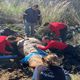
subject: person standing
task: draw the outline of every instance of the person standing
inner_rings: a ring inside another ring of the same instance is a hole
[[[25,11],[23,16],[25,28],[25,32],[26,36],[34,36],[35,31],[34,28],[37,24],[41,24],[41,11],[40,13],[39,6],[37,5],[33,5],[33,6],[29,8],[26,10]]]

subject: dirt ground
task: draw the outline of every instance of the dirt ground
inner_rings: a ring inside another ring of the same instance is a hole
[[[31,80],[32,73],[29,73],[29,70],[26,71],[26,75],[25,73],[21,68],[20,70],[20,65],[17,64],[17,63],[7,60],[0,60],[0,80]]]
[[[21,66],[13,60],[9,60],[5,59],[6,60],[0,60],[0,80],[31,80],[32,76],[32,71],[28,69],[25,70],[27,71],[22,70]],[[80,80],[80,75],[74,74],[76,75],[71,74],[72,78],[71,80]]]

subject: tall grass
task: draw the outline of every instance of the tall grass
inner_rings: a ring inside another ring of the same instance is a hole
[[[41,0],[40,1],[38,0],[39,1],[36,0],[37,3],[39,4],[41,12],[42,12],[43,19],[43,23],[47,22],[50,21],[48,22],[53,21],[60,21],[65,18],[69,23],[70,24],[72,24],[76,22],[77,23],[79,23],[80,21],[79,16],[76,11],[73,7],[70,6],[72,6],[70,1],[68,1],[64,0],[63,2],[59,1],[60,2],[56,3],[55,4],[50,6],[50,5],[45,6],[44,2]],[[31,0],[26,1],[28,0],[24,0],[22,3],[22,0],[16,0],[18,1],[14,0],[15,1],[10,0],[10,2],[9,4],[8,2],[9,0],[8,1],[6,0],[2,0],[4,1],[0,2],[0,11],[1,11],[7,15],[11,16],[13,19],[15,17],[16,18],[20,17],[18,18],[22,19],[23,13],[23,12],[27,7],[28,9],[29,4],[31,6],[33,2],[34,4],[35,0],[29,1]],[[7,3],[5,2],[7,1]]]
[[[25,3],[27,4],[23,3],[17,6],[14,5],[16,4],[7,4],[3,2],[1,3],[0,4],[0,8],[1,6],[0,10],[1,12],[10,17],[15,18],[13,17],[17,18],[22,17],[23,12],[26,8],[28,5],[29,4]],[[5,5],[4,6],[4,4],[5,4]]]
[[[56,3],[56,5],[54,6],[43,7],[42,5],[41,9],[43,10],[41,10],[43,15],[43,22],[50,21],[60,21],[63,15],[69,6],[70,2],[64,1],[62,2]]]
[[[60,2],[53,4],[55,5],[49,5],[45,6],[44,2],[42,0],[37,4],[39,4],[42,15],[43,20],[43,24],[46,22],[61,21],[64,19],[68,22],[69,26],[70,25],[80,24],[80,17],[78,13],[76,11],[73,5],[71,5],[71,2],[66,0],[62,1],[64,2],[58,1]],[[14,20],[14,18],[18,20],[22,20],[20,21],[24,20],[22,19],[23,17],[23,13],[25,9],[26,9],[34,3],[35,0],[31,0],[34,1],[32,2],[30,0],[27,2],[27,0],[25,0],[22,2],[21,3],[22,0],[17,0],[19,1],[13,0],[15,1],[9,0],[11,1],[12,1],[12,2],[5,4],[7,3],[3,1],[1,2],[0,3],[0,11],[6,15],[0,16],[1,17],[9,19],[7,18],[13,18]],[[41,29],[43,25],[38,29],[40,30]]]

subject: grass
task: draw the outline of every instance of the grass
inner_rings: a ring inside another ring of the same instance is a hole
[[[13,4],[7,4],[3,2],[1,3],[0,4],[0,11],[6,15],[3,16],[8,16],[12,18],[20,18],[21,17],[22,18],[24,10],[25,10],[28,5],[26,2],[26,4],[24,3],[21,4],[16,6]],[[5,4],[5,5],[4,6],[4,4]]]
[[[72,80],[80,80],[80,75],[79,74],[73,75],[75,74],[72,75],[71,73],[71,76]]]
[[[43,18],[43,23],[53,21],[61,21],[65,18],[69,23],[70,24],[72,25],[74,23],[79,23],[80,25],[80,18],[73,6],[70,5],[72,4],[68,1],[59,2],[61,1],[57,2],[59,3],[55,3],[55,5],[51,6],[47,5],[46,7],[42,2],[40,3],[39,4],[40,8]],[[32,2],[26,3],[28,2],[20,2],[14,1],[14,3],[10,3],[6,4],[3,0],[1,3],[0,1],[0,11],[1,11],[7,15],[9,15],[13,17],[14,18],[15,17],[16,18],[20,17],[18,18],[22,19],[23,13],[23,12],[27,7],[28,9],[28,6],[32,4]]]
[[[76,22],[78,24],[80,24],[80,16],[76,11],[74,8],[74,6],[70,6],[70,2],[64,1],[62,2],[56,3],[56,4],[52,6],[47,6],[49,5],[45,6],[43,5],[45,4],[39,4],[43,19],[43,24],[46,22],[59,21],[63,21],[61,20],[66,19],[67,20],[69,25],[73,25],[74,24],[75,26]],[[5,17],[8,17],[11,18],[9,17],[14,18],[14,17],[17,18],[22,19],[23,13],[23,12],[27,7],[28,9],[29,4],[24,2],[21,2],[21,4],[16,5],[12,3],[13,4],[7,4],[2,1],[0,4],[0,11],[6,14],[7,15],[9,15]],[[80,75],[76,75],[78,74],[74,75],[74,73],[72,76],[71,74],[72,80],[80,80]],[[14,29],[19,31],[20,29],[15,27],[11,27],[13,28],[16,28]],[[42,25],[39,29],[38,31],[40,31],[40,29],[44,26]],[[5,15],[3,16],[4,18],[5,16]],[[10,28],[11,26],[10,24]],[[79,42],[80,44],[80,41]]]

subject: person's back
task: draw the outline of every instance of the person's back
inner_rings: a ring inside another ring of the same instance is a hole
[[[49,24],[49,28],[50,28],[52,32],[55,32],[57,36],[61,35],[60,32],[60,30],[64,29],[66,26],[64,23],[60,22],[52,22]]]
[[[51,67],[45,66],[40,66],[42,65],[38,66],[35,68],[32,80],[66,80],[66,78],[64,72],[62,68],[58,66],[49,66]]]
[[[35,11],[31,8],[28,9],[24,12],[28,14],[26,15],[24,15],[26,20],[28,21],[26,22],[35,23],[37,22],[37,15],[36,17],[37,12],[35,15]]]
[[[0,36],[0,53],[3,54],[11,54],[13,52],[9,51],[9,49],[12,50],[12,48],[13,48],[11,44],[13,41],[14,43],[16,38],[13,36]]]
[[[7,36],[0,36],[0,43],[1,43],[6,40]]]
[[[6,40],[7,36],[0,36],[0,53],[7,53],[7,51],[5,49],[7,45],[8,41]]]
[[[65,25],[67,24],[65,24],[61,22],[52,22],[50,23],[49,23],[51,27],[53,27],[58,29],[62,29],[67,26]]]
[[[45,23],[44,26],[48,26],[45,28],[48,28],[49,32],[52,33],[50,32],[55,33],[55,37],[59,38],[60,40],[60,37],[62,41],[66,41],[67,37],[67,25],[61,22],[51,22],[49,23]]]
[[[26,10],[25,11],[23,17],[23,19],[27,20],[27,22],[32,23],[37,23],[38,20],[40,20],[41,14],[39,8],[38,10],[38,5],[35,5],[31,7]]]

